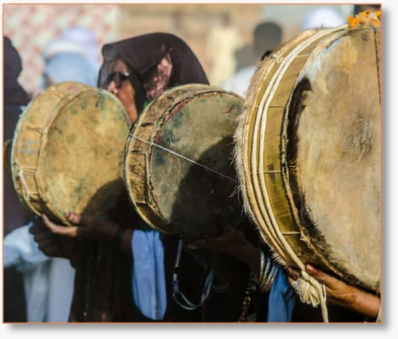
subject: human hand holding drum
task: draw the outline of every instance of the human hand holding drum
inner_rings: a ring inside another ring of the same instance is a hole
[[[126,229],[118,225],[95,216],[84,216],[70,212],[65,215],[66,217],[74,226],[65,227],[57,224],[49,220],[47,216],[43,214],[42,216],[44,224],[48,231],[54,236],[62,237],[64,239],[97,239],[108,242],[114,241],[125,254],[131,256],[131,241],[133,233],[133,229]]]
[[[220,236],[208,239],[198,239],[193,244],[207,250],[220,252],[226,254],[244,262],[258,277],[260,269],[260,253],[245,237],[244,233],[230,226],[223,218],[219,217],[217,223],[222,233]]]
[[[47,216],[44,213],[42,216],[43,221],[48,230],[53,234],[67,237],[72,238],[91,238],[103,240],[111,240],[115,237],[118,227],[117,225],[110,222],[104,220],[98,217],[80,215],[75,213],[70,212],[66,214],[66,218],[75,226],[63,227],[65,226],[58,225],[49,220]]]
[[[28,230],[34,237],[35,242],[38,244],[38,248],[48,257],[58,257],[67,259],[71,261],[72,266],[74,266],[75,260],[76,252],[75,248],[77,244],[75,239],[71,239],[59,236],[51,232],[46,226],[41,219],[35,219],[33,226]]]
[[[42,251],[48,256],[67,257],[70,252],[75,253],[76,237],[94,237],[103,239],[112,238],[112,232],[117,232],[117,226],[95,220],[81,221],[78,230],[74,223],[70,225],[78,216],[74,216],[72,221],[65,217],[67,210],[86,215],[101,215],[112,205],[120,194],[123,186],[121,163],[123,156],[123,148],[130,126],[128,118],[121,103],[105,90],[92,88],[76,82],[64,82],[50,87],[45,91],[34,98],[19,120],[13,141],[11,152],[11,167],[14,186],[21,201],[28,211],[39,217],[45,213],[45,224],[32,226],[31,232]],[[94,223],[100,226],[100,230],[93,230]],[[77,126],[84,126],[84,131],[80,131]],[[60,224],[53,224],[48,218]]]
[[[379,317],[380,303],[380,298],[373,294],[366,292],[348,284],[310,265],[306,265],[306,272],[325,286],[327,304],[339,306],[364,315],[370,318],[375,319]],[[299,273],[294,269],[289,266],[286,270],[288,274],[288,282],[291,284],[300,277]]]

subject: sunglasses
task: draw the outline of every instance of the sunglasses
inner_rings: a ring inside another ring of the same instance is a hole
[[[116,89],[117,88],[121,88],[123,82],[128,79],[130,75],[129,73],[117,72],[112,72],[109,76],[109,83],[113,81],[114,81]]]

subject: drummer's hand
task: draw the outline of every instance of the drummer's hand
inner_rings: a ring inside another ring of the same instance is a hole
[[[217,223],[222,232],[221,236],[215,238],[205,239],[200,239],[193,242],[193,245],[211,251],[218,251],[231,256],[246,263],[256,274],[259,269],[260,253],[246,238],[244,233],[231,227],[224,219],[218,218]]]
[[[218,218],[217,224],[221,231],[222,235],[214,238],[204,239],[199,239],[194,241],[193,245],[207,250],[211,250],[218,251],[231,256],[235,257],[239,257],[242,250],[246,250],[246,247],[252,246],[247,240],[245,236],[242,232],[231,227],[224,219]]]
[[[41,220],[36,220],[33,226],[29,228],[29,232],[34,236],[34,241],[38,244],[38,248],[48,257],[58,257],[68,259],[72,262],[74,261],[76,254],[75,246],[77,245],[75,240],[59,236],[52,233],[44,224]]]
[[[296,268],[290,267],[285,267],[284,270],[285,270],[287,274],[287,278],[290,284],[292,285],[292,283],[300,278],[300,274],[298,270]]]
[[[64,236],[72,238],[94,238],[109,241],[115,237],[118,227],[117,225],[97,217],[87,216],[83,216],[73,213],[69,212],[66,216],[69,221],[77,226],[63,226],[57,225],[49,220],[47,216],[43,214],[42,217],[43,221],[46,226],[52,233],[52,234]]]
[[[340,306],[376,319],[380,303],[380,298],[376,296],[349,285],[344,282],[317,269],[310,265],[306,265],[306,269],[307,273],[321,283],[325,285],[326,294],[327,298],[326,299],[328,304]],[[295,270],[288,268],[288,279],[290,283],[298,278],[298,274]]]

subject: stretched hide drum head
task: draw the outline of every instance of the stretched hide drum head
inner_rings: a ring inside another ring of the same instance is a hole
[[[11,162],[14,186],[23,205],[36,215],[44,214],[68,226],[65,214],[70,211],[87,215],[101,215],[112,205],[123,189],[122,168],[125,142],[129,131],[129,121],[122,105],[116,97],[104,90],[92,88],[82,84],[73,82],[66,82],[52,86],[32,100],[20,118],[13,140]]]
[[[233,137],[237,124],[236,119],[240,112],[244,100],[237,95],[212,86],[202,85],[184,85],[166,91],[149,104],[132,130],[127,143],[124,170],[124,179],[131,199],[138,212],[149,225],[162,232],[178,234],[185,237],[200,237],[213,236],[221,232],[216,225],[216,216],[223,216],[234,227],[242,221],[242,203],[236,193],[237,182],[233,159]]]
[[[252,79],[236,135],[237,169],[247,212],[256,223],[264,239],[274,251],[280,263],[304,269],[305,264],[309,263],[331,272],[349,283],[376,293],[380,293],[381,244],[381,70],[380,30],[375,27],[363,27],[351,29],[346,26],[336,28],[306,31],[280,47],[261,63]]]

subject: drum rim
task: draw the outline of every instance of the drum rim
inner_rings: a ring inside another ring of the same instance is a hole
[[[90,96],[99,96],[97,97],[105,96],[116,104],[120,110],[123,117],[124,117],[128,127],[130,125],[128,116],[123,106],[115,95],[103,89],[98,89],[89,87],[91,88],[84,91],[77,92],[69,96],[66,96],[60,100],[53,110],[47,124],[46,133],[42,133],[41,138],[41,146],[38,159],[37,170],[38,168],[37,179],[38,187],[41,195],[45,201],[51,202],[51,210],[57,218],[68,225],[72,225],[66,217],[61,207],[57,204],[55,199],[47,188],[46,181],[44,177],[44,171],[46,159],[46,149],[51,142],[48,137],[60,114],[63,110],[75,100],[77,100],[81,97]],[[119,195],[114,197],[114,201],[116,201]]]
[[[264,229],[266,224],[264,221],[258,223],[258,212],[253,212],[253,204],[252,200],[254,199],[258,205],[257,198],[253,198],[254,192],[253,179],[250,177],[251,165],[248,164],[249,160],[249,145],[243,145],[243,140],[249,137],[250,131],[253,131],[253,127],[249,128],[248,125],[254,121],[253,116],[258,115],[258,109],[254,110],[255,109],[251,106],[258,105],[258,103],[265,94],[265,85],[263,85],[260,90],[246,98],[244,109],[246,112],[240,122],[241,129],[238,128],[236,137],[237,143],[240,148],[241,155],[237,155],[237,165],[238,169],[237,171],[242,183],[243,193],[245,201],[251,201],[244,205],[251,218],[259,228],[264,239],[271,247],[278,257],[279,262],[285,265],[292,264],[288,257],[284,257],[281,253],[275,250],[275,246],[273,244],[274,240],[270,240],[266,230]],[[268,70],[274,61],[269,59],[264,61],[262,65],[258,67],[257,73],[259,71],[261,77],[265,79],[269,76]],[[277,59],[284,57],[284,53],[288,48],[285,43],[276,52],[275,50],[273,57]],[[337,267],[337,273],[335,266],[326,265],[335,273],[344,278],[346,276],[340,271],[341,267]],[[341,26],[342,33],[338,33],[332,34],[338,37],[332,38],[332,40],[338,39],[340,36],[344,36],[344,30],[346,30],[346,26]],[[311,251],[319,257],[318,252],[314,246],[310,246]],[[287,43],[296,46],[297,40],[293,39]],[[291,95],[289,96],[289,102],[286,107],[290,106]],[[250,184],[252,192],[247,192]],[[297,84],[297,81],[292,88],[291,93]],[[288,200],[290,206],[291,208],[291,200]],[[283,164],[283,160],[279,160],[281,164]],[[302,233],[301,226],[299,231]],[[250,87],[253,88],[253,82]],[[330,264],[327,260],[326,264]],[[287,187],[291,187],[288,184]]]
[[[154,200],[152,194],[152,190],[146,190],[152,196],[147,198],[146,205],[150,218],[143,211],[144,208],[136,201],[136,197],[132,194],[131,183],[129,172],[130,154],[135,142],[134,137],[145,122],[142,123],[144,112],[131,130],[126,145],[125,156],[123,168],[123,175],[130,202],[131,202],[142,219],[153,228],[166,234],[178,234],[187,238],[197,238],[201,236],[186,233],[175,229],[174,225],[170,224],[161,213],[160,208],[156,206],[160,213],[158,214],[152,207],[148,200]],[[174,110],[178,105],[187,100],[193,99],[199,95],[208,95],[218,93],[228,94],[242,100],[243,105],[243,98],[234,92],[227,91],[215,86],[202,84],[187,84],[177,86],[166,90],[150,103],[145,110],[148,111],[163,98],[171,97],[173,101],[172,105],[167,106],[158,116],[156,121],[152,123],[151,133],[147,141],[155,143],[155,139],[157,132],[165,123],[163,117]],[[145,168],[148,170],[152,152],[145,152],[147,157],[145,161]],[[182,89],[188,89],[191,91],[174,97],[172,96]],[[142,174],[146,182],[149,175]],[[157,218],[158,225],[151,221]],[[146,185],[150,185],[152,182],[147,182]],[[196,88],[197,92],[193,92]]]
[[[52,216],[48,217],[54,217],[66,225],[72,225],[66,218],[62,210],[58,205],[56,200],[48,190],[43,169],[45,168],[44,164],[46,160],[46,151],[47,147],[51,142],[48,138],[49,134],[63,109],[79,97],[90,95],[99,96],[106,96],[108,100],[111,100],[116,103],[127,124],[129,130],[130,123],[126,112],[123,106],[117,98],[112,94],[105,90],[91,87],[83,84],[78,83],[76,84],[83,85],[71,93],[66,93],[56,104],[47,115],[47,118],[38,138],[39,142],[38,152],[36,154],[37,163],[35,169],[35,184],[39,198],[41,199],[40,206],[37,210],[32,205],[32,204],[25,201],[26,199],[23,195],[18,193],[18,196],[27,207],[29,211],[32,211],[35,215],[42,213],[43,207],[45,204],[45,208],[51,212]],[[18,123],[25,124],[26,118],[25,113],[28,113],[28,106],[24,113],[23,119],[20,119]],[[65,85],[66,83],[75,84],[77,82],[65,82],[54,85],[54,87]],[[37,96],[34,100],[40,96],[42,99],[45,91]],[[18,139],[14,139],[15,141],[16,144]],[[13,174],[13,181],[15,177]]]
[[[56,84],[49,87],[44,91],[35,96],[29,103],[21,114],[18,120],[14,133],[12,141],[11,152],[11,166],[12,180],[13,186],[19,200],[23,206],[29,213],[33,213],[35,215],[39,215],[40,211],[33,206],[25,197],[21,189],[20,190],[16,181],[17,176],[15,172],[15,159],[17,147],[20,142],[19,136],[21,135],[20,130],[25,128],[27,125],[28,114],[31,113],[32,106],[37,104],[38,101],[43,99],[50,92],[56,91],[58,88],[62,88],[68,84],[73,86],[77,86],[77,88],[85,88],[90,86],[77,82],[69,81]],[[40,136],[38,136],[39,146],[42,132],[40,132]],[[38,189],[36,183],[35,187],[38,194],[39,194]],[[43,199],[39,196],[41,203],[42,206]],[[38,152],[36,152],[36,158],[38,158]],[[36,176],[36,173],[33,175]]]

